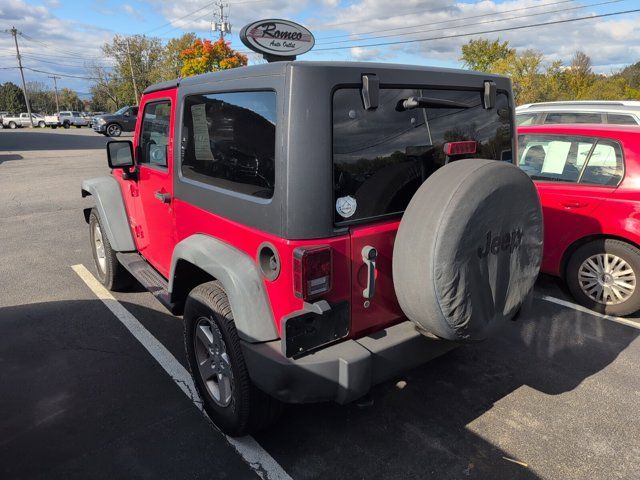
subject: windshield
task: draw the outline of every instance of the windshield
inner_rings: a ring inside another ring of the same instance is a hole
[[[483,158],[512,161],[511,112],[507,95],[502,92],[497,95],[495,108],[488,110],[483,109],[481,91],[418,89],[380,89],[378,109],[368,111],[364,110],[359,88],[344,88],[336,91],[333,100],[333,143],[335,222],[340,223],[402,213],[423,181],[445,163],[463,158]],[[397,104],[410,97],[429,97],[458,103],[466,107],[417,108],[398,112]],[[475,140],[475,153],[450,156],[444,154],[444,143]]]
[[[123,107],[114,113],[114,115],[121,115],[125,113],[129,108],[130,107],[127,106]]]

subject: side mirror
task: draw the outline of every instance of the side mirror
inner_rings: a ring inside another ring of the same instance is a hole
[[[130,116],[131,114],[131,112],[129,111],[127,111],[122,115],[126,116]]]
[[[133,145],[131,141],[125,140],[118,141],[109,141],[107,144],[107,155],[109,167],[113,169],[120,168],[125,169],[134,166]]]

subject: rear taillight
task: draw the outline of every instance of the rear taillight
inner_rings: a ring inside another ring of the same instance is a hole
[[[306,301],[317,297],[330,291],[332,282],[331,278],[332,274],[332,254],[330,246],[319,246],[315,247],[300,247],[295,249],[293,255],[294,291],[296,296]]]
[[[477,149],[477,141],[460,141],[458,142],[449,142],[444,144],[444,151],[445,155],[450,156],[468,154],[475,154]]]

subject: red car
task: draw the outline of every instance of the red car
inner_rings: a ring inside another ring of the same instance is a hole
[[[603,313],[615,315],[628,315],[640,309],[640,288],[637,284],[640,271],[640,127],[613,125],[543,125],[518,128],[519,165],[535,181],[543,207],[544,223],[544,252],[542,272],[562,277],[576,300],[583,305]]]

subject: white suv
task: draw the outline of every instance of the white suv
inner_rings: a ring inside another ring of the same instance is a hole
[[[640,125],[640,101],[559,101],[555,102],[547,102],[522,105],[516,108],[516,125],[521,126],[543,124],[601,124]]]

